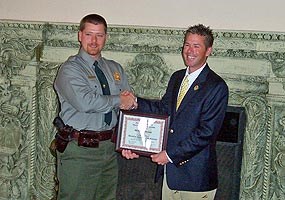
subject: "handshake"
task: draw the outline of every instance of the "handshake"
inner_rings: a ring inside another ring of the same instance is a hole
[[[127,110],[135,109],[139,106],[138,105],[136,101],[136,96],[134,96],[134,94],[130,91],[123,91],[120,95],[120,109]]]

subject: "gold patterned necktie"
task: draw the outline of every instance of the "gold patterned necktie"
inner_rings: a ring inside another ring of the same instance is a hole
[[[178,109],[185,95],[188,90],[189,84],[188,75],[186,75],[183,80],[181,86],[179,94],[177,100],[176,110]]]

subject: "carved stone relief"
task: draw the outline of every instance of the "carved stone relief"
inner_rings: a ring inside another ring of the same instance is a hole
[[[35,119],[34,123],[38,125],[34,128],[36,128],[35,141],[34,151],[37,152],[33,159],[31,165],[34,169],[34,177],[33,181],[34,181],[32,192],[35,199],[52,199],[55,195],[56,191],[55,184],[55,166],[56,160],[51,153],[49,149],[50,144],[55,135],[55,130],[52,124],[52,122],[58,111],[57,104],[56,95],[53,89],[53,80],[56,74],[58,68],[60,64],[56,63],[39,63],[38,68],[37,92],[37,116]]]
[[[38,24],[0,21],[0,123],[0,199],[52,199],[55,195],[55,158],[49,153],[49,145],[54,136],[55,132],[51,122],[57,113],[57,101],[52,85],[57,69],[66,56],[63,52],[67,50],[71,52],[79,47],[77,40],[77,26],[72,24],[56,24],[50,23]],[[285,175],[285,146],[285,112],[284,108],[285,84],[285,34],[279,33],[245,32],[227,31],[229,32],[215,31],[215,47],[211,58],[221,58],[232,61],[250,60],[257,68],[259,63],[270,65],[270,72],[255,74],[242,74],[237,67],[232,73],[225,73],[221,68],[217,71],[226,81],[230,88],[230,97],[229,104],[245,107],[247,118],[246,130],[244,140],[240,195],[240,199],[248,200],[267,199],[274,200],[281,199],[285,193],[284,183]],[[142,28],[136,27],[115,26],[109,28],[110,38],[104,50],[110,52],[115,52],[123,63],[131,85],[136,94],[150,98],[159,98],[163,95],[171,74],[176,70],[174,64],[169,62],[171,56],[181,57],[181,48],[183,40],[183,30],[146,27]],[[127,59],[123,56],[127,53],[131,59]]]
[[[0,170],[0,198],[9,199],[19,199],[28,197],[27,191],[23,189],[23,185],[27,185],[27,180],[28,174],[26,169],[27,165],[29,150],[28,143],[29,145],[29,140],[27,132],[28,131],[30,116],[30,112],[28,104],[28,99],[25,93],[20,87],[16,87],[10,84],[10,82],[6,80],[2,85],[1,83],[0,92],[1,90],[0,97],[0,120],[1,124],[0,129],[0,160],[1,165]],[[13,193],[9,192],[13,191]]]
[[[271,186],[268,195],[270,199],[282,199],[285,195],[285,186],[284,188],[285,182],[285,112],[284,105],[283,105],[279,103],[274,103],[272,107],[272,108],[275,112],[274,113],[274,117],[272,129],[272,156],[270,172],[272,176],[270,178],[270,182],[274,182],[276,184],[275,187]]]
[[[32,97],[35,90],[36,77],[35,72],[36,68],[34,64],[37,57],[36,53],[40,46],[40,42],[34,39],[30,41],[24,38],[25,31],[22,30],[25,26],[20,27],[21,31],[18,31],[20,26],[16,25],[6,26],[1,23],[1,28],[6,27],[6,29],[1,29],[0,34],[0,84],[1,82],[0,91],[0,158],[1,162],[0,173],[0,199],[29,199],[29,179],[31,174],[29,166],[31,155],[31,147],[30,145],[32,132],[31,127],[31,118],[34,107],[32,106],[34,101]]]
[[[156,54],[150,53],[144,54],[139,54],[135,56],[133,61],[126,66],[126,71],[128,75],[129,82],[136,94],[150,98],[156,98],[161,97],[164,93],[166,84],[167,85],[170,74],[169,70],[165,62],[162,57]]]

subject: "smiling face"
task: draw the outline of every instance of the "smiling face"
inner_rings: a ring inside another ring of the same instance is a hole
[[[96,59],[100,57],[101,53],[102,50],[106,42],[107,36],[105,29],[106,29],[104,25],[105,24],[99,24],[85,23],[84,29],[78,33],[78,39],[81,44],[81,47],[90,55]]]
[[[193,72],[200,68],[204,65],[206,61],[208,56],[210,55],[212,51],[212,47],[207,47],[205,43],[205,36],[202,36],[197,34],[193,34],[189,33],[185,38],[182,54],[185,65],[189,68],[190,72]]]

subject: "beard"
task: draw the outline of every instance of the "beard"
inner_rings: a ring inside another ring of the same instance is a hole
[[[102,50],[98,47],[93,48],[93,47],[88,46],[87,49],[87,53],[92,56],[96,56],[100,55],[101,51]]]

